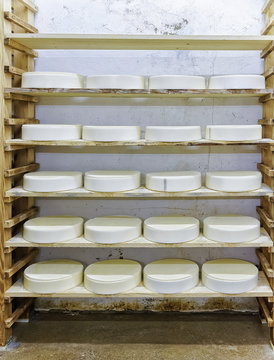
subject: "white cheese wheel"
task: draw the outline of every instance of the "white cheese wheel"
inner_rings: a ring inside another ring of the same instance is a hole
[[[201,140],[201,126],[147,126],[145,132],[145,139],[149,141],[153,141],[174,142],[186,141]]]
[[[164,259],[156,261],[147,264],[144,268],[143,274],[144,278],[144,283],[145,287],[154,292],[165,294],[170,294],[183,292],[189,290],[197,285],[199,281],[199,268],[197,264],[192,261],[188,260],[180,259]]]
[[[206,78],[201,76],[174,75],[158,75],[156,76],[150,76],[149,79],[149,89],[205,89],[206,87]]]
[[[26,124],[22,126],[22,139],[27,140],[47,141],[54,140],[75,140],[81,138],[81,125],[71,125],[49,124]]]
[[[208,125],[206,128],[205,138],[210,140],[225,141],[239,141],[258,140],[262,138],[262,125]]]
[[[260,236],[260,221],[253,217],[238,215],[221,215],[219,216],[211,216],[204,219],[203,224],[203,233],[205,237],[209,239],[217,242],[228,243],[240,243],[245,242],[252,241],[256,239]]]
[[[96,88],[101,89],[105,88],[110,89],[145,89],[145,77],[143,76],[131,75],[94,75],[92,76],[87,76],[86,83],[86,87],[96,89]]]
[[[140,187],[140,180],[141,174],[137,171],[123,171],[101,170],[96,171],[90,171],[85,173],[84,185],[87,190],[101,192],[116,192],[127,191],[135,189]]]
[[[141,137],[141,128],[138,126],[83,126],[82,138],[86,140],[95,141],[130,141],[139,140]]]
[[[56,243],[71,240],[75,238],[80,237],[83,233],[83,224],[84,220],[80,217],[68,216],[46,216],[44,217],[39,217],[31,219],[25,222],[23,228],[23,238],[28,241],[36,243]]]
[[[199,236],[199,220],[193,217],[177,216],[159,216],[157,217],[150,217],[144,221],[144,237],[149,240],[154,242],[161,243],[181,243],[193,240]]]
[[[78,74],[65,72],[26,72],[22,74],[22,87],[25,88],[83,88],[83,76]]]
[[[264,89],[265,87],[265,80],[264,76],[258,75],[223,75],[221,76],[213,76],[209,78],[209,84],[208,88],[211,89]]]
[[[36,172],[31,172],[24,175],[23,180],[23,187],[25,190],[37,192],[45,192],[62,191],[74,189],[82,186],[82,173],[75,171],[38,171]]]
[[[261,188],[262,178],[262,174],[257,171],[219,171],[215,172],[210,172],[206,173],[206,187],[213,190],[228,192],[242,192],[255,190]]]
[[[215,259],[207,262],[203,264],[202,269],[202,281],[205,286],[211,290],[221,293],[232,294],[236,294],[243,293],[249,291],[253,289],[257,286],[258,278],[258,270],[256,266],[249,262],[237,259]]]
[[[97,217],[89,220],[85,223],[85,238],[90,241],[103,244],[109,244],[120,243],[132,240],[137,238],[141,236],[142,228],[142,220],[138,218],[129,216],[105,216],[101,217]]]
[[[44,294],[57,293],[64,292],[73,288],[81,284],[83,279],[83,266],[80,262],[72,260],[64,259],[58,259],[54,260],[51,260],[35,263],[27,267],[24,272],[24,287],[29,291],[36,293]]]
[[[123,293],[133,289],[138,286],[141,280],[142,266],[137,262],[132,260],[120,259],[114,259],[112,260],[105,260],[94,263],[88,266],[85,271],[84,276],[84,286],[90,291],[97,294],[103,294],[107,295]]]
[[[201,173],[194,171],[175,171],[173,172],[162,172],[148,173],[146,176],[146,188],[156,191],[176,192],[185,191],[190,191],[195,190],[201,187]]]

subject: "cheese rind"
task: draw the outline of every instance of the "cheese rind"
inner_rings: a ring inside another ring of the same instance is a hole
[[[223,141],[239,141],[258,140],[262,138],[262,125],[208,125],[206,128],[205,138],[210,140]]]
[[[146,188],[154,191],[173,192],[182,192],[195,190],[201,187],[201,173],[194,171],[176,171],[172,172],[160,172],[148,173],[146,176]]]
[[[23,188],[26,190],[36,192],[45,192],[64,191],[74,189],[82,186],[82,173],[75,171],[38,171],[36,172],[31,172],[24,175],[23,180]]]
[[[149,141],[175,142],[186,141],[201,140],[201,126],[147,126],[145,132],[145,139]]]
[[[84,140],[97,141],[130,141],[139,140],[141,137],[141,130],[140,126],[83,126],[83,130],[82,137]]]
[[[94,263],[88,266],[85,271],[84,276],[84,286],[90,291],[97,294],[103,294],[107,295],[123,293],[127,291],[131,290],[138,286],[141,280],[142,266],[137,262],[132,260],[120,259],[115,259],[111,260],[105,260]]]
[[[78,74],[65,72],[24,72],[22,75],[22,88],[83,88],[83,76]]]
[[[107,88],[108,89],[145,89],[145,78],[144,76],[132,75],[94,75],[92,76],[87,76],[86,83],[86,88],[99,89]]]
[[[143,274],[144,278],[144,285],[150,290],[154,292],[166,294],[178,293],[190,290],[192,288],[198,284],[199,280],[199,268],[197,264],[192,261],[188,260],[180,259],[164,259],[156,261],[147,264],[144,268]]]
[[[63,259],[54,259],[35,263],[27,267],[24,272],[24,287],[29,291],[42,294],[58,293],[66,291],[72,289],[72,288],[81,284],[83,280],[83,265],[79,262],[73,260]]]
[[[176,75],[158,75],[156,76],[150,76],[149,79],[149,89],[205,89],[206,87],[206,78],[201,76]]]
[[[255,218],[247,216],[237,215],[222,215],[218,216],[211,216],[204,219],[203,224],[203,232],[205,237],[209,239],[217,242],[228,243],[240,243],[245,242],[252,241],[256,239],[260,236],[260,222]]]
[[[220,76],[213,76],[209,78],[209,84],[208,88],[211,89],[264,89],[265,87],[265,77],[261,75],[224,75]]]
[[[102,216],[104,217],[99,217],[88,220],[85,224],[85,238],[90,241],[103,244],[110,244],[126,242],[137,238],[141,236],[142,228],[142,220],[138,218],[129,216]]]
[[[215,259],[207,262],[203,264],[202,269],[202,281],[204,285],[208,288],[212,290],[220,293],[235,294],[243,293],[249,291],[253,289],[257,286],[258,278],[258,270],[256,266],[249,262],[237,259]]]
[[[75,140],[81,138],[81,125],[71,125],[49,124],[26,124],[22,126],[22,139],[27,140],[45,141],[64,140]]]
[[[23,228],[23,238],[28,241],[35,243],[56,243],[64,241],[68,241],[81,236],[83,233],[83,224],[84,220],[80,217],[66,216],[46,216],[44,217],[39,217],[31,219],[25,222]]]
[[[260,188],[262,183],[262,174],[257,171],[219,171],[215,172],[210,172],[206,173],[206,187],[213,190],[228,192],[239,192],[252,191]]]
[[[181,243],[193,240],[199,236],[199,220],[193,217],[177,216],[160,216],[156,217],[150,217],[144,221],[144,237],[150,241],[161,243]]]

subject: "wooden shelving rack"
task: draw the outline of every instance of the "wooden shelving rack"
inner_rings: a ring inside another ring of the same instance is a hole
[[[65,247],[110,248],[115,246],[93,244],[82,238],[57,244],[33,244],[25,241],[20,232],[24,221],[35,216],[38,210],[35,206],[35,197],[49,197],[62,198],[71,197],[96,199],[139,198],[143,199],[172,198],[261,198],[261,206],[257,209],[261,219],[262,228],[260,237],[255,241],[244,244],[221,244],[210,241],[201,235],[194,241],[183,244],[171,245],[171,247],[255,247],[261,264],[258,287],[252,291],[236,296],[243,297],[256,297],[260,305],[261,313],[270,328],[270,340],[274,343],[274,299],[273,295],[274,283],[274,199],[273,194],[274,180],[274,93],[274,42],[272,16],[274,8],[273,1],[267,1],[263,11],[266,15],[267,23],[263,36],[142,36],[47,34],[38,34],[34,26],[34,18],[37,8],[30,0],[0,0],[1,49],[0,53],[1,71],[0,113],[1,125],[1,223],[0,290],[0,344],[5,345],[12,333],[11,327],[19,317],[28,311],[33,299],[42,295],[31,293],[23,288],[21,277],[22,271],[35,257],[39,247]],[[93,97],[141,97],[145,98],[158,97],[166,98],[179,97],[259,97],[264,109],[264,116],[259,122],[263,127],[263,140],[251,142],[217,142],[205,140],[172,144],[142,141],[104,143],[90,142],[82,140],[53,142],[25,141],[20,139],[21,125],[40,122],[35,118],[35,104],[40,96]],[[117,149],[126,151],[130,146],[148,149],[158,148],[165,152],[179,151],[186,146],[205,146],[256,145],[260,147],[262,152],[262,163],[257,166],[263,174],[264,185],[257,191],[237,194],[218,192],[203,188],[191,193],[158,193],[142,188],[128,192],[108,195],[89,192],[84,189],[49,194],[28,192],[22,189],[22,178],[24,173],[38,169],[39,165],[35,163],[35,147],[42,146],[78,148],[82,146],[99,153],[107,148],[113,151]],[[37,55],[36,49],[118,49],[183,50],[261,50],[265,63],[266,90],[170,90],[154,91],[71,89],[20,89],[20,80],[22,72],[34,70],[34,59]],[[192,290],[173,297],[225,297],[209,290],[200,284]],[[119,297],[138,298],[171,297],[153,293],[141,286]],[[81,297],[100,298],[80,286],[72,290],[61,294],[53,294],[47,297]],[[142,237],[130,243],[120,245],[119,247],[146,248],[167,247],[168,245],[151,243]]]

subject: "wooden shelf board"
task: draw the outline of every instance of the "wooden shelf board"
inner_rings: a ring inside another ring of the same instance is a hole
[[[122,199],[131,198],[141,198],[145,199],[158,198],[201,198],[199,197],[208,198],[257,198],[263,196],[273,195],[273,191],[267,185],[263,184],[261,188],[253,191],[236,193],[215,191],[204,187],[193,191],[185,192],[160,192],[149,190],[144,187],[141,187],[137,189],[123,192],[114,192],[106,193],[89,191],[84,188],[79,188],[71,190],[56,192],[32,192],[24,189],[20,186],[12,188],[6,192],[6,197],[32,197],[55,198],[80,198],[109,199],[118,198]]]
[[[263,50],[270,42],[274,40],[274,36],[229,36],[221,35],[217,36],[175,35],[138,35],[86,34],[43,34],[6,34],[4,38],[10,39],[21,45],[34,49],[85,49],[108,50]]]
[[[173,244],[164,244],[152,242],[148,240],[143,237],[140,237],[131,241],[117,244],[106,245],[102,244],[95,243],[87,240],[83,237],[76,238],[72,240],[63,242],[47,244],[40,244],[34,243],[24,240],[21,233],[14,236],[9,240],[5,243],[5,247],[8,248],[22,247],[26,248],[31,247],[43,247],[66,248],[128,248],[181,248],[188,247],[186,248],[199,247],[268,247],[273,247],[273,242],[265,230],[262,227],[260,236],[257,240],[241,243],[221,243],[210,240],[206,238],[201,234],[194,240],[183,243]]]
[[[108,295],[98,295],[90,292],[81,285],[74,288],[66,292],[50,294],[39,294],[30,292],[24,288],[21,279],[17,281],[6,291],[5,296],[6,298],[15,297],[34,297],[63,298],[113,298],[175,298],[198,297],[266,297],[273,296],[273,292],[263,272],[261,270],[259,273],[258,286],[254,289],[246,293],[230,295],[227,294],[217,293],[207,288],[200,283],[192,289],[186,292],[175,294],[170,294],[166,295],[153,292],[147,289],[141,284],[133,290],[122,294]]]

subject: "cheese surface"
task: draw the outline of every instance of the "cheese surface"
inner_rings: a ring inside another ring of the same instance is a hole
[[[27,140],[47,141],[54,140],[75,140],[81,138],[81,125],[71,125],[49,124],[26,124],[22,126],[22,139]]]
[[[24,72],[22,75],[22,87],[25,88],[83,88],[83,76],[74,73],[62,72]]]
[[[149,141],[177,142],[184,141],[201,140],[201,126],[147,126],[145,132],[145,139]]]
[[[87,76],[86,83],[86,87],[89,88],[95,88],[120,89],[145,89],[145,77],[143,76],[131,75],[94,75],[92,76]]]
[[[181,192],[195,190],[201,187],[201,173],[194,171],[173,171],[168,172],[160,172],[148,173],[146,176],[146,188],[156,191],[177,192]]]
[[[158,75],[156,76],[150,76],[149,79],[149,89],[205,89],[206,87],[206,78],[199,76],[177,75]]]
[[[265,87],[265,77],[260,75],[224,75],[220,76],[213,76],[209,78],[209,89],[264,89]]]
[[[262,138],[262,125],[208,125],[206,128],[205,138],[210,140],[229,141],[239,141],[258,140]]]
[[[83,126],[83,132],[82,137],[84,140],[97,141],[128,141],[139,140],[141,137],[141,128],[138,126]]]

